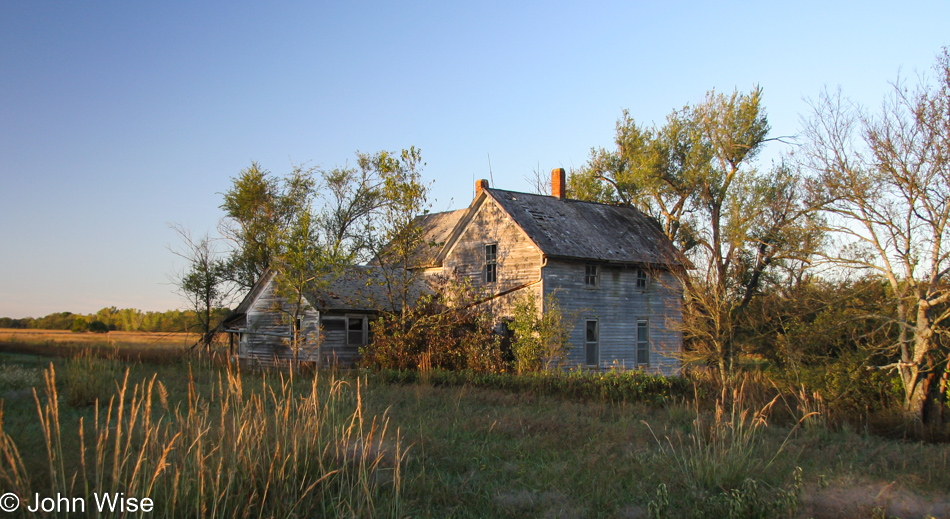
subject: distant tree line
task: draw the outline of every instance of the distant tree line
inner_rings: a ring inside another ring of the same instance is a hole
[[[146,311],[135,309],[118,309],[114,307],[108,307],[91,314],[78,314],[70,312],[57,312],[38,318],[28,317],[19,319],[6,317],[0,318],[0,328],[60,330],[71,330],[77,332],[139,331],[144,332],[193,332],[199,329],[199,316],[193,310],[169,310],[164,312]],[[230,311],[226,308],[215,308],[212,312],[213,317],[220,320]]]

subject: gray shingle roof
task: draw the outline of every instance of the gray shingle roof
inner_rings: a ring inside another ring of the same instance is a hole
[[[322,311],[335,310],[375,310],[388,309],[399,311],[399,301],[394,301],[397,307],[391,308],[387,278],[379,266],[351,266],[340,272],[324,276],[314,283],[305,295],[311,304]],[[413,302],[428,289],[424,281],[418,276],[400,271],[391,273],[388,279],[394,281],[393,286],[398,288],[403,281],[402,275],[410,276],[405,282],[410,285],[410,298]]]
[[[419,258],[414,263],[420,267],[437,266],[436,258],[458,222],[467,212],[468,208],[451,211],[427,214],[417,217],[416,220],[423,230],[426,240],[430,245],[424,246]]]
[[[684,259],[656,222],[634,208],[617,206],[488,188],[485,192],[498,202],[546,256],[604,262],[663,266],[684,265]]]

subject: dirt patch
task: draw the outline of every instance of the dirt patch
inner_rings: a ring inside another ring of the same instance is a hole
[[[950,495],[924,497],[887,483],[877,483],[848,488],[827,488],[820,490],[812,488],[803,495],[802,500],[801,517],[811,517],[815,519],[883,517],[895,517],[903,519],[922,518],[950,518]]]
[[[540,493],[525,490],[511,492],[499,493],[495,498],[495,502],[503,508],[511,512],[524,514],[532,510],[538,513],[538,517],[554,519],[574,519],[588,517],[585,509],[576,507],[568,500],[567,496],[559,492],[551,491]]]

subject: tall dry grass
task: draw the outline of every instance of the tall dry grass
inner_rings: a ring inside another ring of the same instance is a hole
[[[318,380],[303,385],[289,377],[262,380],[259,388],[246,388],[239,372],[220,372],[208,398],[200,395],[190,377],[187,398],[176,404],[169,401],[167,388],[155,377],[136,383],[130,382],[128,369],[108,402],[96,401],[92,419],[81,419],[77,430],[66,431],[60,424],[61,411],[55,373],[52,366],[43,373],[43,390],[33,395],[48,462],[38,475],[29,473],[13,439],[3,430],[0,416],[0,482],[6,490],[18,493],[25,508],[37,491],[43,496],[84,497],[91,506],[94,493],[122,493],[125,497],[150,498],[155,507],[148,517],[396,517],[400,510],[401,468],[405,457],[397,430],[395,437],[387,430],[387,418],[364,417],[360,381],[353,385],[340,380]]]

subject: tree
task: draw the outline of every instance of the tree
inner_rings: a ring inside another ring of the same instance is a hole
[[[414,290],[419,274],[416,263],[425,249],[435,245],[426,242],[424,232],[418,221],[418,217],[427,213],[429,208],[428,197],[429,186],[422,181],[421,170],[424,165],[420,150],[413,147],[398,154],[384,151],[371,155],[358,153],[360,168],[372,171],[381,179],[379,209],[367,224],[365,236],[379,266],[388,300],[390,311],[405,314],[408,307],[419,294]]]
[[[172,276],[172,281],[181,296],[188,302],[189,308],[195,312],[198,329],[201,336],[197,344],[204,345],[210,352],[215,330],[218,324],[215,319],[215,309],[225,306],[232,292],[229,282],[229,270],[226,261],[222,258],[213,241],[207,234],[197,239],[181,226],[172,227],[179,235],[184,245],[184,250],[172,250],[172,252],[187,261],[188,265],[181,271]]]
[[[297,215],[311,207],[315,192],[314,169],[295,166],[287,177],[279,180],[256,162],[252,162],[251,166],[241,171],[240,175],[232,180],[232,188],[224,194],[224,200],[221,206],[225,213],[220,232],[235,245],[229,261],[229,278],[244,289],[250,289],[270,265],[274,257],[280,253],[279,238],[295,220]]]
[[[914,89],[898,81],[879,113],[873,115],[842,97],[841,93],[822,93],[805,125],[806,146],[803,162],[821,176],[821,184],[830,197],[828,227],[842,244],[827,256],[839,266],[875,273],[889,284],[893,314],[873,316],[898,328],[898,340],[885,348],[896,362],[883,367],[896,369],[903,384],[905,413],[918,423],[939,418],[926,410],[936,394],[941,376],[948,370],[947,321],[950,316],[950,286],[945,278],[950,270],[950,81],[950,55],[945,47],[935,66],[937,77],[932,83],[923,78]]]
[[[594,149],[586,166],[571,178],[572,196],[630,205],[655,218],[668,237],[684,251],[695,269],[678,273],[685,297],[684,338],[710,362],[716,364],[724,378],[732,372],[741,315],[784,261],[807,261],[812,249],[821,243],[820,229],[815,223],[817,205],[799,171],[782,162],[765,174],[754,168],[754,160],[768,141],[769,124],[762,102],[762,89],[757,87],[747,94],[736,91],[729,96],[710,91],[702,103],[671,112],[662,128],[648,129],[637,124],[626,111],[617,125],[616,150]]]
[[[366,261],[370,259],[368,239],[364,232],[366,227],[362,224],[380,210],[383,201],[382,194],[383,182],[372,160],[359,160],[359,168],[335,168],[322,174],[324,193],[322,197],[324,203],[318,219],[318,224],[327,240],[327,254],[338,262],[349,263]]]
[[[310,306],[307,299],[307,293],[315,286],[326,282],[333,269],[332,258],[327,255],[328,250],[321,245],[321,240],[316,231],[309,208],[297,214],[289,228],[284,230],[279,238],[281,252],[273,258],[273,267],[281,274],[275,277],[276,310],[283,314],[292,331],[289,343],[295,361],[299,360],[301,352],[311,346],[302,334],[302,318]],[[315,352],[320,359],[320,350]]]
[[[602,148],[592,149],[588,163],[573,175],[569,186],[576,198],[600,202],[632,206],[653,217],[660,223],[666,235],[683,250],[693,247],[691,228],[693,211],[700,178],[707,176],[710,165],[709,146],[703,141],[695,111],[687,107],[669,114],[665,125],[655,130],[639,125],[626,109],[616,126],[615,151]]]

